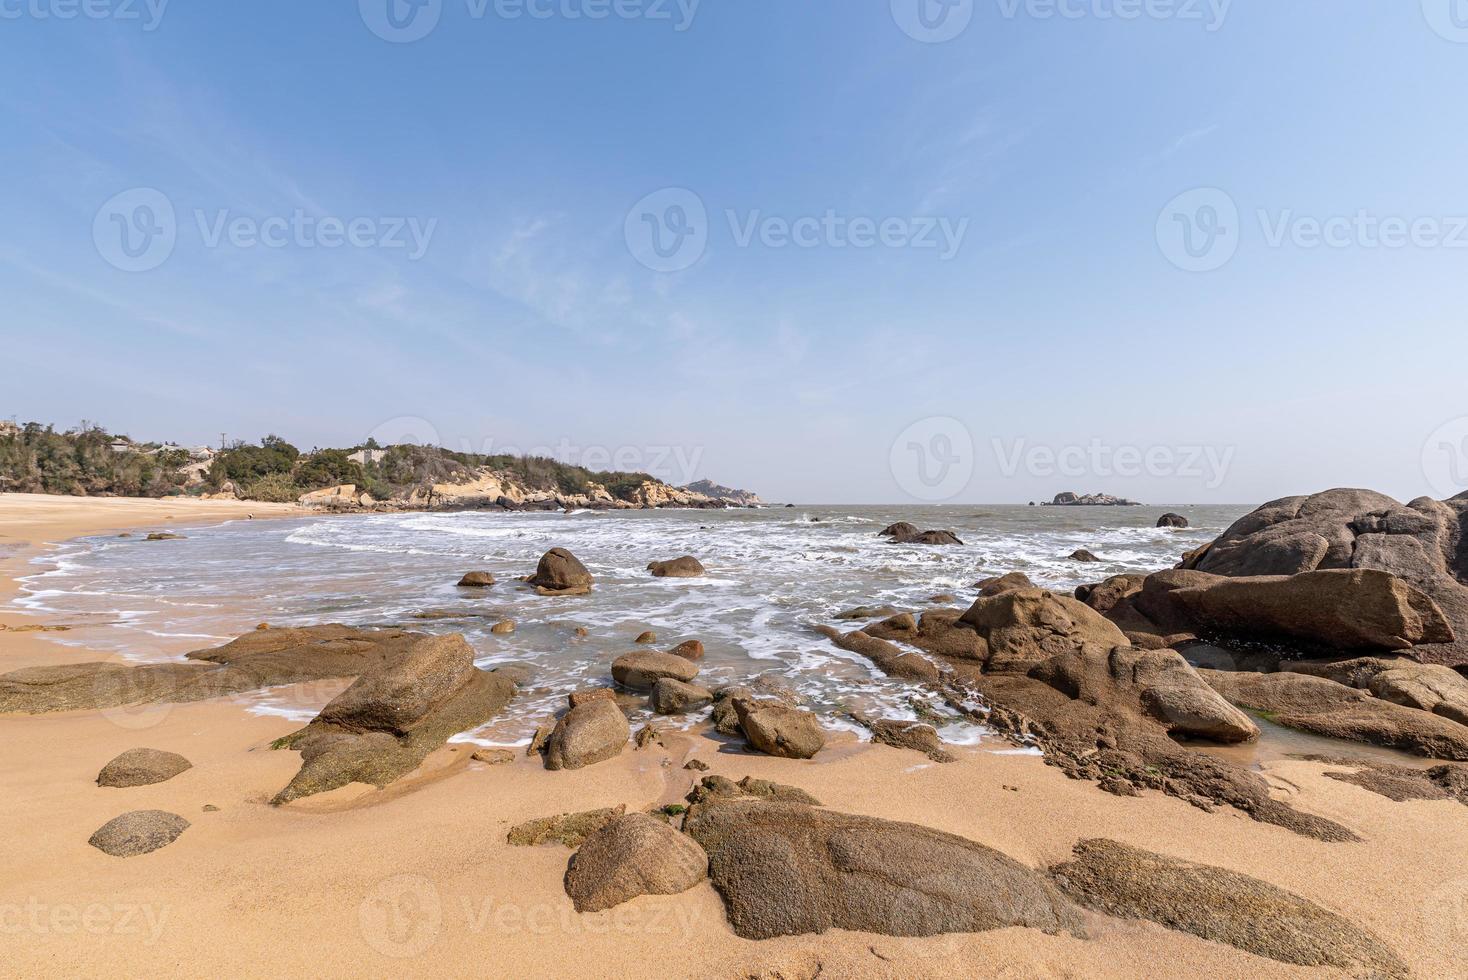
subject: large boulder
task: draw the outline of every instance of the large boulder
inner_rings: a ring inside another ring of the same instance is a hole
[[[750,746],[765,754],[792,759],[810,759],[825,746],[826,734],[814,712],[773,703],[734,699],[734,705],[742,732]]]
[[[911,544],[936,546],[959,545],[964,544],[952,531],[944,530],[925,530],[892,535],[889,539],[889,543],[898,544]]]
[[[526,580],[542,595],[580,595],[589,592],[594,583],[593,577],[583,564],[569,551],[563,548],[553,548],[540,559],[536,572]]]
[[[1236,522],[1212,544],[1188,557],[1184,567],[1231,577],[1294,575],[1317,570],[1354,568],[1387,571],[1433,600],[1453,629],[1452,640],[1424,640],[1412,648],[1410,655],[1417,660],[1453,667],[1468,666],[1468,562],[1468,549],[1461,548],[1463,514],[1468,508],[1468,493],[1441,502],[1422,497],[1404,505],[1385,495],[1364,490],[1338,489],[1307,496],[1287,497],[1267,503]]]
[[[696,663],[680,656],[658,651],[647,650],[630,652],[617,658],[612,664],[611,671],[617,683],[638,690],[651,690],[659,680],[666,677],[685,682],[692,681],[701,670]]]
[[[1052,869],[1053,879],[1068,896],[1091,909],[1111,916],[1152,921],[1163,926],[1284,963],[1310,967],[1334,967],[1356,977],[1407,977],[1407,968],[1394,952],[1373,934],[1321,906],[1255,878],[1225,869],[1159,855],[1110,840],[1085,840],[1075,847],[1073,859]]]
[[[1189,528],[1190,524],[1187,518],[1174,513],[1168,513],[1160,517],[1157,522],[1156,527],[1160,528],[1177,529],[1184,529]]]
[[[1114,647],[1127,645],[1127,639],[1120,629],[1091,608],[1072,598],[1037,589],[1020,589],[989,597],[981,597],[959,618],[956,625],[969,627],[983,640],[986,651],[982,657],[987,671],[1007,671],[1024,672],[1056,655],[1081,650],[1107,651]]]
[[[123,752],[104,766],[96,780],[98,785],[104,787],[124,788],[155,784],[166,781],[192,767],[191,763],[183,756],[175,753],[145,748],[137,748]]]
[[[1015,926],[1081,934],[1076,911],[1042,875],[981,844],[921,826],[822,810],[804,805],[739,796],[713,799],[692,807],[684,828],[708,853],[710,877],[725,901],[730,924],[737,935],[748,940],[821,933],[833,929],[913,937],[972,932]]]
[[[693,887],[706,876],[708,861],[706,853],[694,840],[676,830],[666,822],[645,814],[635,813],[616,818],[589,836],[573,857],[564,879],[565,890],[579,913],[603,911],[642,895],[669,895],[681,893]]]
[[[664,578],[668,577],[681,578],[703,577],[707,572],[698,559],[691,556],[684,556],[672,560],[651,562],[646,569],[655,577]]]
[[[1011,572],[1003,575],[986,578],[974,584],[979,591],[980,596],[989,597],[1021,589],[1035,589],[1035,585],[1023,572]]]
[[[558,722],[547,742],[545,750],[545,767],[550,770],[575,770],[616,757],[623,751],[631,735],[630,723],[614,701],[599,699],[584,703],[568,711]]]
[[[1273,721],[1284,726],[1331,737],[1375,744],[1437,758],[1460,761],[1468,760],[1468,727],[1449,718],[1397,704],[1322,676],[1312,676],[1292,671],[1266,674],[1199,669],[1198,674],[1229,701],[1238,706],[1266,713]]]
[[[305,728],[283,740],[280,747],[299,750],[303,759],[300,771],[272,802],[279,804],[358,782],[382,788],[418,767],[424,758],[457,733],[480,726],[494,716],[514,695],[517,687],[511,674],[483,671],[474,666],[474,651],[460,634],[418,638],[400,659],[362,674]]]
[[[1406,650],[1418,645],[1453,643],[1455,636],[1441,609],[1430,597],[1391,574],[1370,568],[1317,570],[1289,576],[1203,577],[1195,572],[1195,584],[1170,590],[1166,596],[1175,610],[1198,629],[1258,639],[1291,640],[1331,650]]]
[[[180,815],[158,810],[127,812],[107,822],[92,835],[88,842],[92,846],[112,856],[129,857],[149,853],[174,842],[191,824]]]
[[[733,736],[743,735],[736,706],[741,701],[768,701],[788,707],[797,707],[801,700],[798,694],[789,688],[764,678],[758,678],[752,683],[722,687],[714,692],[714,702],[711,718],[719,734]]]
[[[886,537],[890,538],[903,537],[919,533],[919,528],[911,523],[905,521],[901,521],[888,526],[878,533],[878,537]]]

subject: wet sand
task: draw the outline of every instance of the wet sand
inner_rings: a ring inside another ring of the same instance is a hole
[[[6,842],[0,902],[5,974],[30,976],[312,973],[324,976],[463,974],[512,977],[823,976],[1333,976],[1333,971],[1290,967],[1149,925],[1093,917],[1091,939],[1060,938],[1020,929],[912,940],[841,932],[755,943],[733,936],[716,893],[707,882],[680,896],[640,898],[610,911],[577,916],[560,886],[570,852],[563,848],[509,848],[508,827],[535,816],[622,804],[635,811],[680,797],[697,775],[681,768],[691,754],[732,779],[750,775],[801,786],[835,809],[920,823],[977,840],[1035,867],[1063,860],[1077,840],[1100,836],[1254,875],[1311,899],[1376,932],[1422,976],[1468,976],[1468,811],[1456,802],[1395,802],[1324,776],[1328,765],[1264,758],[1259,766],[1281,797],[1357,831],[1363,843],[1326,845],[1226,810],[1210,814],[1158,794],[1122,799],[1068,778],[1039,759],[965,747],[950,766],[886,746],[844,746],[804,763],[750,755],[696,733],[577,772],[549,773],[529,758],[493,768],[469,761],[469,747],[445,747],[412,776],[381,792],[357,785],[280,809],[265,802],[296,772],[298,756],[268,746],[298,726],[282,718],[251,715],[234,699],[137,711],[0,717],[0,839]],[[24,544],[23,552],[0,557],[0,604],[8,601],[30,548],[81,534],[233,518],[241,505],[196,511],[154,502],[22,498],[0,495],[0,543]],[[112,859],[85,843],[96,827],[124,811],[156,808],[178,813],[193,824],[174,844],[140,858]],[[136,746],[180,752],[194,767],[162,785],[129,789],[99,789],[95,773],[117,753]],[[0,632],[0,669],[98,658],[29,633]],[[12,627],[38,622],[4,610],[0,622]]]

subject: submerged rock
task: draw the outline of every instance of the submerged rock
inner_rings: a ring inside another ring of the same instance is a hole
[[[1190,528],[1190,524],[1187,518],[1175,513],[1168,513],[1159,518],[1155,527],[1161,528],[1182,529]]]
[[[1370,932],[1308,900],[1251,877],[1228,870],[1167,857],[1108,840],[1086,840],[1076,846],[1073,859],[1052,869],[1052,876],[1063,891],[1081,904],[1111,916],[1148,921],[1284,963],[1316,967],[1335,967],[1357,977],[1406,977],[1409,971],[1395,953]]]
[[[473,571],[465,574],[457,584],[460,588],[487,588],[495,585],[495,578],[491,573],[482,571]]]
[[[665,822],[644,814],[633,813],[617,817],[590,835],[573,857],[564,879],[565,889],[578,913],[595,912],[611,908],[642,895],[673,895],[692,888],[707,875],[708,858],[702,848],[690,838],[674,829]]]
[[[651,690],[658,680],[665,677],[685,682],[691,681],[701,672],[697,664],[682,657],[658,651],[635,651],[619,657],[612,663],[611,672],[617,683],[638,690]]]
[[[827,811],[800,804],[772,802],[741,796],[712,799],[691,808],[684,829],[708,853],[710,879],[725,901],[729,921],[736,934],[747,940],[820,933],[837,929],[897,936],[927,936],[1019,926],[1080,934],[1080,919],[1073,907],[1042,875],[983,845],[925,827]]]
[[[713,695],[711,691],[702,687],[665,677],[658,680],[654,686],[650,701],[653,712],[666,715],[680,714],[699,709],[712,703]]]
[[[123,752],[104,766],[96,780],[99,786],[121,788],[157,784],[168,780],[192,767],[190,761],[179,754],[146,748],[137,748]]]
[[[704,567],[696,558],[690,556],[683,556],[672,560],[651,562],[647,567],[654,577],[664,578],[668,577],[681,578],[701,577],[707,573]]]
[[[880,720],[869,725],[873,740],[890,746],[920,752],[936,762],[945,763],[954,761],[954,757],[944,749],[937,731],[933,726],[914,721]]]
[[[526,580],[543,595],[551,596],[562,595],[568,596],[579,595],[589,592],[594,583],[593,577],[581,562],[569,551],[563,548],[554,548],[541,557],[536,573]]]
[[[107,822],[92,835],[88,842],[92,846],[114,857],[132,857],[152,852],[172,843],[190,826],[189,821],[179,815],[159,810],[128,812]]]

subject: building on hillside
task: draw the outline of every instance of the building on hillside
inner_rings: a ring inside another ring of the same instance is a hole
[[[386,454],[386,450],[380,449],[362,449],[348,455],[349,460],[365,466],[372,465],[378,462],[384,458]]]

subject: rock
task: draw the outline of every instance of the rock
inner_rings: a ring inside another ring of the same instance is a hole
[[[1160,517],[1157,522],[1156,527],[1160,528],[1185,529],[1190,527],[1189,520],[1181,515],[1173,513],[1168,513]]]
[[[1394,658],[1363,658],[1354,660],[1326,662],[1288,662],[1280,664],[1282,670],[1325,677],[1345,685],[1369,691],[1382,700],[1436,714],[1463,725],[1468,725],[1468,680],[1456,671],[1434,664],[1421,664],[1411,660]]]
[[[623,750],[632,734],[626,717],[614,702],[603,700],[593,700],[570,710],[557,724],[546,745],[545,764],[548,770],[575,770],[617,757]]]
[[[657,642],[657,633],[650,631],[644,631],[636,637],[635,643],[641,645],[649,645]]]
[[[526,756],[530,757],[539,754],[543,754],[546,746],[555,728],[555,720],[551,720],[538,726],[533,734],[526,751]]]
[[[663,578],[667,577],[682,578],[703,577],[706,573],[704,566],[695,558],[691,556],[684,556],[672,560],[651,562],[647,567],[654,577]]]
[[[1103,615],[1108,614],[1124,600],[1142,591],[1146,576],[1136,575],[1119,575],[1108,578],[1101,583],[1078,586],[1075,591],[1075,598]]]
[[[750,797],[773,802],[798,803],[810,806],[821,806],[820,801],[804,790],[796,787],[747,776],[736,783],[725,776],[705,776],[686,798],[691,805],[717,798],[722,799],[741,797]]]
[[[498,635],[505,635],[512,634],[516,629],[516,624],[513,620],[505,619],[494,624],[491,628],[491,633]]]
[[[358,782],[382,788],[419,766],[423,759],[455,734],[477,727],[490,719],[515,695],[515,682],[507,675],[479,670],[474,664],[474,651],[460,634],[419,638],[399,660],[362,674],[344,691],[330,702],[307,727],[289,737],[283,745],[301,752],[302,767],[296,776],[272,801],[277,805]]]
[[[1084,549],[1079,549],[1069,556],[1071,560],[1086,563],[1100,563],[1102,560],[1090,552]]]
[[[1425,769],[1419,769],[1359,759],[1345,759],[1337,760],[1315,759],[1332,764],[1351,767],[1353,772],[1330,771],[1323,773],[1327,777],[1358,786],[1398,802],[1414,800],[1454,800],[1468,807],[1468,765],[1443,764]]]
[[[166,781],[192,767],[191,763],[184,757],[175,753],[145,748],[136,748],[124,752],[106,764],[100,772],[96,781],[99,786],[123,788],[155,784]]]
[[[954,757],[944,749],[936,729],[929,725],[913,721],[879,720],[870,726],[874,741],[898,748],[920,752],[936,762],[945,763],[954,761]]]
[[[963,543],[953,532],[945,530],[928,530],[895,535],[889,538],[889,543],[896,544],[910,544],[940,546],[953,545],[962,545]]]
[[[680,714],[696,710],[712,703],[713,693],[708,689],[671,678],[665,677],[659,679],[654,686],[650,704],[655,713],[667,715]]]
[[[1437,758],[1461,761],[1468,760],[1468,726],[1418,709],[1395,704],[1327,678],[1291,672],[1264,674],[1200,670],[1199,674],[1232,704],[1262,712],[1280,725],[1330,737],[1366,742]]]
[[[589,636],[589,631],[584,627],[579,626],[574,628],[573,633],[577,638],[585,638]]]
[[[515,826],[507,836],[507,842],[514,846],[539,846],[550,843],[558,844],[575,849],[580,847],[589,836],[609,823],[625,814],[626,808],[625,804],[612,808],[607,808],[534,819]]]
[[[695,662],[702,660],[706,654],[703,643],[698,640],[688,640],[678,645],[669,651],[672,655],[681,657],[687,660]]]
[[[205,804],[202,808],[202,812],[208,813],[219,812],[220,808],[211,804]]]
[[[981,596],[989,597],[1020,589],[1035,589],[1034,585],[1025,574],[1018,572],[1013,572],[1000,576],[987,578],[975,583],[974,587],[978,589]]]
[[[700,670],[696,664],[682,657],[657,651],[635,651],[619,657],[612,663],[611,672],[617,683],[638,690],[651,690],[658,680],[665,677],[686,682],[692,681],[698,674]]]
[[[569,707],[574,708],[578,707],[582,704],[597,700],[616,701],[617,692],[612,688],[595,688],[574,692],[568,695]]]
[[[1187,574],[1186,584],[1164,593],[1170,616],[1182,617],[1195,629],[1261,640],[1292,640],[1331,650],[1407,650],[1422,644],[1451,644],[1455,634],[1434,600],[1391,574],[1368,568],[1313,571],[1289,576],[1221,577],[1196,572],[1170,574],[1169,583]]]
[[[1313,967],[1335,967],[1357,977],[1405,977],[1409,973],[1400,959],[1373,934],[1314,903],[1255,878],[1219,868],[1155,854],[1109,840],[1085,840],[1076,846],[1073,859],[1052,869],[1052,877],[1066,894],[1081,904],[1113,917],[1153,921],[1163,926],[1284,963]]]
[[[1453,629],[1454,639],[1446,642],[1421,642],[1411,650],[1412,659],[1452,667],[1468,666],[1468,563],[1468,552],[1458,547],[1468,494],[1441,502],[1422,497],[1404,506],[1388,496],[1363,490],[1338,489],[1307,496],[1291,497],[1269,502],[1239,520],[1210,545],[1197,551],[1184,564],[1185,568],[1232,577],[1291,575],[1322,569],[1365,568],[1391,573],[1434,601]]]
[[[541,558],[536,573],[526,581],[542,594],[550,596],[563,595],[568,596],[585,594],[590,591],[594,583],[593,577],[581,562],[568,550],[555,547]]]
[[[661,745],[661,731],[650,724],[645,724],[636,734],[634,741],[637,749],[642,750],[655,743]]]
[[[1092,494],[1078,495],[1072,492],[1065,492],[1058,494],[1045,506],[1141,506],[1137,502],[1126,499],[1105,494]]]
[[[739,937],[758,940],[838,929],[898,936],[927,936],[1021,926],[1052,932],[1081,933],[1078,913],[1042,875],[983,845],[921,826],[827,811],[803,805],[739,797],[713,800],[692,807],[684,828],[708,853],[711,881],[724,899],[731,926]]]
[[[500,765],[512,763],[515,757],[513,752],[503,749],[478,749],[471,754],[471,760],[489,765]]]
[[[919,530],[916,526],[908,522],[903,521],[892,524],[888,526],[878,533],[878,537],[898,538],[918,534]]]
[[[147,535],[145,541],[159,541],[184,540],[185,536],[179,534],[167,532],[154,532]]]
[[[983,660],[986,672],[1005,671],[1024,672],[1053,656],[1085,649],[1102,652],[1128,644],[1119,628],[1078,600],[1037,589],[1011,591],[987,598],[981,596],[953,625],[954,629],[971,628],[983,642],[970,659]]]
[[[693,771],[705,772],[709,770],[709,765],[697,759],[692,759],[683,766],[684,770]]]
[[[482,571],[473,571],[465,574],[457,584],[462,588],[487,588],[495,585],[495,578],[491,573]]]
[[[674,895],[690,889],[707,875],[708,858],[702,848],[690,838],[674,829],[665,822],[639,812],[617,817],[589,836],[573,857],[565,877],[565,889],[578,913],[603,911],[642,895]]]
[[[126,813],[110,820],[92,835],[88,843],[107,854],[117,857],[132,857],[152,852],[172,843],[190,826],[189,821],[179,815],[159,810],[147,810]]]
[[[889,605],[882,606],[860,606],[837,613],[834,618],[838,620],[850,620],[883,618],[895,615],[900,611]]]
[[[957,601],[957,596],[950,593],[941,593],[930,596],[927,601],[934,604],[942,604],[951,603]]]
[[[771,703],[735,699],[734,705],[742,732],[750,746],[766,754],[785,758],[810,759],[825,745],[826,735],[816,715],[812,712]]]

